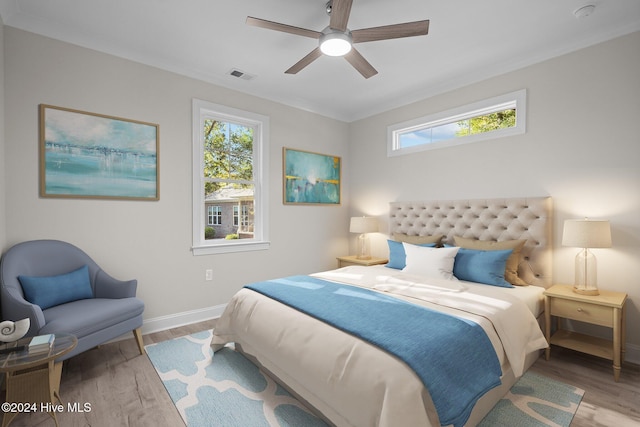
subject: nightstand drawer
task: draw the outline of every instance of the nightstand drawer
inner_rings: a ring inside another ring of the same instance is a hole
[[[585,302],[568,300],[557,298],[552,298],[550,302],[550,311],[552,315],[603,326],[613,327],[613,315],[612,308],[604,306],[586,303]]]

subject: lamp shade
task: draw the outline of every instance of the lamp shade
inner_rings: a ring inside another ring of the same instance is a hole
[[[367,217],[364,216],[360,217],[352,217],[350,221],[350,233],[369,233],[378,231],[378,222],[377,218],[373,217]]]
[[[593,220],[585,219],[583,220],[565,220],[564,224],[562,244],[564,246],[587,248],[607,248],[612,246],[611,234],[610,229],[610,225],[608,220]]]

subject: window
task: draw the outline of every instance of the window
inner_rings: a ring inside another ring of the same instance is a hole
[[[241,223],[242,227],[249,227],[250,225],[250,217],[251,217],[249,209],[249,205],[242,205],[242,218]]]
[[[241,225],[243,229],[250,229],[251,225],[251,221],[250,206],[246,204],[244,204],[240,207],[236,205],[233,206],[233,222],[234,226]],[[242,215],[240,215],[240,208],[242,211]]]
[[[239,224],[239,207],[235,205],[233,207],[233,224],[234,226],[238,226]]]
[[[269,118],[265,116],[194,99],[193,107],[193,251],[195,255],[265,249],[269,247],[268,236],[267,183]],[[214,226],[215,231],[214,238],[205,239],[206,228]]]
[[[388,127],[388,156],[393,156],[407,154],[415,152],[447,147],[512,135],[525,133],[526,124],[526,89],[497,97],[394,125]]]
[[[222,211],[220,206],[208,206],[208,219],[207,224],[210,225],[221,225],[222,223]]]

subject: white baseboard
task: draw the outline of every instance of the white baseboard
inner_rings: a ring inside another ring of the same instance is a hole
[[[145,320],[142,327],[142,333],[143,335],[162,331],[190,324],[208,320],[220,317],[226,307],[226,303],[221,305],[195,310],[168,315]]]
[[[168,315],[144,320],[141,329],[143,335],[162,331],[178,327],[200,322],[217,318],[221,316],[226,306],[226,304],[216,306]],[[126,339],[132,338],[131,334],[127,333],[108,342],[114,342]]]

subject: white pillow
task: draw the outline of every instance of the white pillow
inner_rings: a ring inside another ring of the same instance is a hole
[[[423,247],[402,242],[406,255],[406,266],[401,270],[404,272],[431,278],[437,278],[451,280],[458,280],[453,274],[453,268],[456,255],[460,247],[441,248]]]

